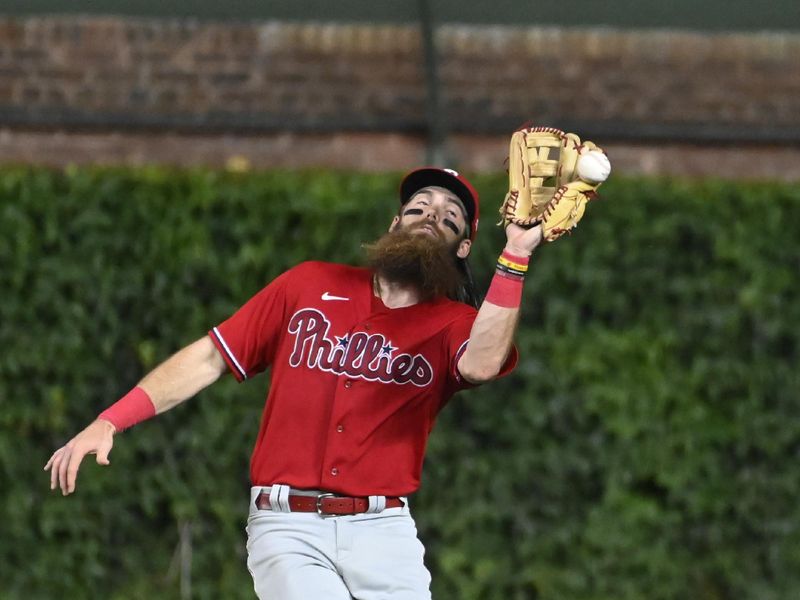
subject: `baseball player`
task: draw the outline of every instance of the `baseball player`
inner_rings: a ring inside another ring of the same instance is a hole
[[[430,599],[430,578],[406,498],[418,489],[427,440],[437,415],[455,392],[510,373],[518,357],[512,344],[529,256],[542,239],[541,227],[506,226],[507,242],[484,302],[478,307],[468,304],[476,298],[466,261],[479,226],[479,197],[470,183],[453,170],[423,167],[408,174],[400,185],[400,208],[385,235],[367,247],[367,268],[307,261],[280,275],[205,336],[179,351],[144,377],[141,382],[50,458],[51,488],[72,494],[82,458],[93,452],[99,465],[107,465],[115,434],[180,404],[228,372],[242,383],[271,367],[271,383],[250,465],[251,487],[247,533],[248,564],[258,598],[295,599]]]

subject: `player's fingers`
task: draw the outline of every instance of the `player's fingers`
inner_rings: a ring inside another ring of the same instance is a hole
[[[70,447],[65,447],[64,451],[58,459],[58,466],[57,470],[58,474],[58,484],[64,496],[66,494],[67,469],[72,451]]]
[[[58,455],[63,452],[63,447],[54,452],[49,459],[43,469],[43,470],[47,471],[52,465]]]
[[[48,464],[52,465],[51,466],[50,477],[50,489],[52,490],[56,489],[58,481],[58,476],[60,464],[61,460],[63,456],[63,447],[53,456]]]
[[[75,489],[75,483],[80,465],[87,452],[80,448],[75,448],[71,454],[66,472],[67,472],[67,485],[65,494],[71,494]]]

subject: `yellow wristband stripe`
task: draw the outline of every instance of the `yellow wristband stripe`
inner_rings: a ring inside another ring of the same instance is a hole
[[[515,270],[525,272],[528,270],[528,265],[517,263],[509,260],[502,256],[498,257],[498,263],[508,267]]]

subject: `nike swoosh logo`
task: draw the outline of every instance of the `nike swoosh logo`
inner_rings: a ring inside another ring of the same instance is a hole
[[[334,300],[347,301],[351,300],[349,299],[351,298],[332,295],[328,292],[326,291],[321,295],[321,299],[324,301],[332,301]]]

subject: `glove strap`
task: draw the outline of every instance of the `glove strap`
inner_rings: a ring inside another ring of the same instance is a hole
[[[137,386],[124,396],[101,413],[98,418],[109,422],[116,428],[116,432],[118,433],[140,422],[155,416],[156,412],[155,407],[150,397],[143,388]]]

